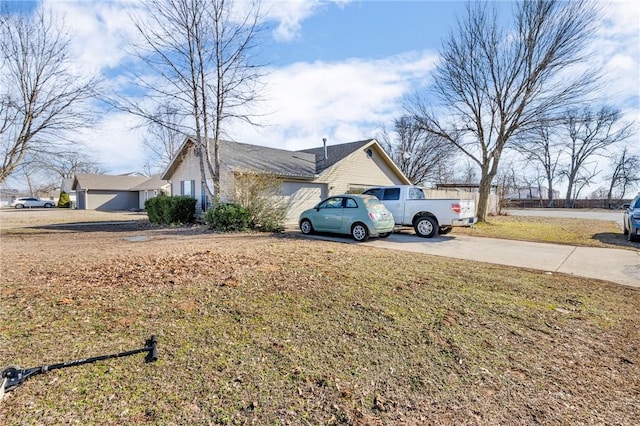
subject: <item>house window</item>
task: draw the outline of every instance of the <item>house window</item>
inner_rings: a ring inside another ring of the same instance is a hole
[[[195,180],[190,180],[188,181],[181,181],[181,195],[186,196],[194,197],[195,193]]]
[[[144,193],[144,201],[147,201],[149,198],[149,194],[147,190],[145,190]]]

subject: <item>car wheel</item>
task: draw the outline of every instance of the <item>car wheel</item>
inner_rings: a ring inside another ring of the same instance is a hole
[[[634,234],[628,228],[627,233],[627,240],[630,242],[635,242],[636,240],[636,238]]]
[[[629,233],[629,231],[626,225],[626,222],[623,222],[623,235],[628,235]]]
[[[44,208],[52,208],[53,206],[53,204],[51,203],[45,203],[44,206]]]
[[[14,207],[17,209],[21,209],[24,208],[24,205],[22,204],[18,204]]]
[[[445,235],[451,232],[452,231],[452,227],[448,226],[450,227],[440,227],[439,230],[439,234],[441,235]]]
[[[359,223],[355,223],[354,225],[353,223],[351,230],[351,234],[354,240],[361,242],[366,241],[369,237],[369,233],[367,228],[365,224]]]
[[[438,227],[436,220],[434,218],[427,216],[421,216],[415,220],[414,225],[414,229],[417,235],[424,238],[431,238],[437,235]]]
[[[307,235],[313,233],[313,227],[310,221],[306,219],[300,223],[300,229],[302,233]]]
[[[386,232],[388,233],[383,233],[378,236],[381,238],[385,238],[389,237],[392,233],[393,232]]]

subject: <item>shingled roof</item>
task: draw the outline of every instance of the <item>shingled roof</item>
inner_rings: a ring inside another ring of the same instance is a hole
[[[357,150],[375,142],[374,138],[360,141],[336,145],[326,146],[327,156],[324,155],[324,146],[316,148],[294,151],[223,140],[220,141],[220,156],[221,162],[233,171],[249,171],[273,174],[279,176],[313,179],[325,170],[352,154]],[[170,177],[181,160],[182,156],[176,155],[163,174],[165,178]],[[185,140],[180,151],[183,152],[188,146],[194,144],[191,138]]]
[[[120,191],[135,190],[134,188],[150,179],[148,176],[116,175],[78,173],[75,177],[72,189],[75,190],[79,188],[91,190],[116,190]]]
[[[248,144],[226,141],[220,141],[220,156],[223,162],[234,171],[238,171],[249,170],[254,172],[269,173],[281,176],[286,176],[308,178],[314,178],[316,171],[316,159],[314,155],[301,152],[272,148]]]

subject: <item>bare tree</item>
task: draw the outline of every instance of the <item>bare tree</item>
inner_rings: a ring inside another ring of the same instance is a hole
[[[565,206],[570,208],[574,207],[574,203],[579,197],[582,190],[586,188],[595,183],[595,178],[602,172],[598,167],[598,163],[592,164],[586,164],[581,167],[576,175],[574,179],[574,183],[572,187],[573,192],[569,198],[569,202],[565,202]],[[587,167],[589,166],[594,166],[591,168]]]
[[[640,181],[640,156],[632,154],[628,151],[628,147],[625,146],[622,151],[611,156],[613,171],[609,178],[609,187],[606,195],[608,205],[612,205],[614,193],[617,189],[617,201],[620,202],[624,197],[628,190]]]
[[[148,154],[148,167],[150,172],[156,172],[165,169],[170,163],[177,153],[186,136],[179,130],[181,126],[181,118],[176,107],[168,104],[159,106],[155,115],[155,119],[151,120],[146,127],[147,133],[143,140],[143,145]]]
[[[598,71],[591,67],[579,68],[587,59],[586,46],[597,25],[597,8],[595,2],[589,0],[563,1],[532,0],[515,3],[514,26],[503,29],[496,4],[491,8],[486,2],[468,2],[466,18],[459,21],[456,31],[444,42],[440,52],[441,60],[434,71],[431,97],[417,95],[406,102],[406,108],[421,124],[426,131],[447,140],[479,166],[481,173],[479,185],[478,220],[484,222],[492,182],[497,172],[504,149],[512,145],[517,135],[535,125],[545,116],[555,116],[559,109],[574,104],[588,95],[597,79]]]
[[[425,131],[410,117],[402,117],[394,121],[394,131],[395,137],[393,141],[385,131],[381,137],[381,145],[411,182],[421,184],[428,181],[439,182],[441,178],[441,171],[449,166],[449,162],[455,153],[452,146],[441,138]]]
[[[606,106],[595,112],[587,107],[581,110],[573,109],[568,110],[563,125],[567,135],[567,150],[569,161],[563,173],[567,178],[568,182],[565,200],[565,207],[572,207],[572,201],[578,197],[574,187],[578,185],[584,186],[585,180],[590,182],[597,173],[596,169],[587,171],[588,164],[595,156],[604,154],[611,146],[628,138],[632,134],[631,123],[621,123],[621,114],[619,110]]]
[[[560,161],[563,150],[563,144],[561,144],[556,133],[554,123],[549,120],[543,119],[529,132],[522,135],[516,145],[516,149],[525,156],[527,160],[541,166],[544,173],[547,189],[547,207],[554,207],[554,186],[562,177],[560,166]]]
[[[96,160],[91,157],[85,150],[78,150],[70,151],[67,150],[49,154],[40,158],[35,159],[34,164],[39,168],[52,172],[58,177],[62,179],[68,179],[72,178],[78,173],[85,173],[98,174],[105,173],[106,169]]]
[[[0,167],[0,184],[21,165],[28,153],[45,152],[52,149],[60,135],[88,125],[90,121],[89,109],[86,102],[96,94],[97,80],[80,76],[73,70],[70,56],[69,37],[61,20],[38,7],[32,14],[0,12],[0,105],[0,141],[3,157]]]
[[[157,100],[157,105],[168,101],[178,108],[176,114],[184,119],[184,124],[176,128],[174,123],[155,113],[155,106],[151,106],[152,110],[134,100],[124,105],[125,109],[167,128],[193,138],[199,153],[199,163],[202,184],[209,197],[217,196],[219,191],[219,142],[225,133],[224,125],[228,120],[238,119],[251,123],[251,116],[248,112],[250,105],[257,100],[257,86],[261,77],[259,65],[253,63],[252,52],[258,47],[259,17],[259,3],[254,3],[240,15],[232,0],[149,0],[146,4],[148,14],[146,19],[134,18],[136,27],[143,40],[137,53],[153,74],[149,76],[140,73],[136,75],[138,81],[147,92],[147,96]]]

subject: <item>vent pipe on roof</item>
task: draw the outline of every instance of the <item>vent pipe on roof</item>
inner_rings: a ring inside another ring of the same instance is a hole
[[[325,137],[321,140],[323,140],[323,148],[324,158],[322,159],[326,160],[328,159],[327,144],[326,146],[327,138]]]

